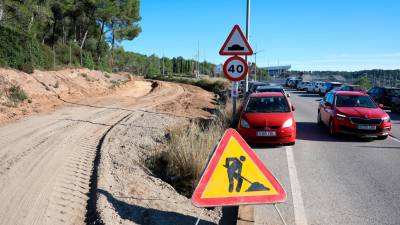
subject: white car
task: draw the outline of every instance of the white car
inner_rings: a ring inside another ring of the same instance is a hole
[[[321,90],[325,83],[326,82],[317,82],[315,88],[314,89],[314,93],[321,93]]]
[[[306,86],[311,82],[307,81],[302,81],[304,82],[300,82],[297,86],[296,88],[299,90],[303,90],[303,92],[306,88]]]
[[[308,92],[313,93],[315,85],[315,81],[313,81],[311,82],[304,86],[306,87],[304,89]]]

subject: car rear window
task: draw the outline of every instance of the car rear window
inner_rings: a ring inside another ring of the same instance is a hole
[[[351,96],[341,95],[337,95],[336,100],[336,106],[339,107],[354,107],[373,108],[377,108],[377,106],[369,96]]]
[[[284,112],[290,112],[290,109],[285,97],[283,96],[272,96],[270,97],[250,97],[249,101],[245,110],[246,113],[265,113]]]

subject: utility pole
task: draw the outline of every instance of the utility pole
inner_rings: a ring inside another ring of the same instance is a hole
[[[164,60],[164,51],[163,49],[162,63],[162,74],[164,77],[165,73]]]
[[[246,0],[247,4],[246,5],[246,39],[249,43],[250,27],[250,0]],[[245,82],[245,91],[248,92],[248,90],[249,74],[247,74]],[[246,55],[245,58],[246,64],[248,59],[248,58]]]
[[[257,47],[256,50],[256,52],[254,52],[255,60],[255,67],[254,76],[254,80],[257,81],[257,54],[263,52],[264,50],[257,51]]]
[[[200,69],[199,62],[199,40],[198,42],[197,57],[197,69],[196,78],[199,78],[200,74],[199,67]]]

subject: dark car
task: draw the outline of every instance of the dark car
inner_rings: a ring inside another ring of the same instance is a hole
[[[247,92],[244,97],[246,100],[248,96],[256,91],[257,87],[261,86],[265,86],[270,84],[265,82],[251,81],[253,82],[249,82],[248,92]]]
[[[367,89],[359,85],[345,85],[337,89],[339,91],[356,91],[364,93],[368,92],[367,91]]]
[[[324,95],[330,91],[336,88],[340,88],[342,85],[342,83],[338,82],[326,82],[326,84],[325,82],[321,88],[320,87],[319,93],[320,95]]]
[[[290,94],[285,92],[284,88],[282,86],[266,85],[264,86],[258,86],[255,92],[257,93],[272,92],[279,92],[287,96],[288,97],[290,97]]]
[[[386,87],[372,87],[367,93],[378,103],[383,105],[385,109],[390,109],[394,106],[396,98],[398,98],[400,95],[400,88]]]

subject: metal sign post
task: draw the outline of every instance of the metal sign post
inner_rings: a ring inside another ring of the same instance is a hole
[[[233,106],[232,117],[232,124],[230,125],[234,126],[234,121],[236,117],[237,106],[235,105],[237,105],[238,89],[238,82],[236,81],[232,81],[232,88],[231,95],[233,103],[232,106]]]

